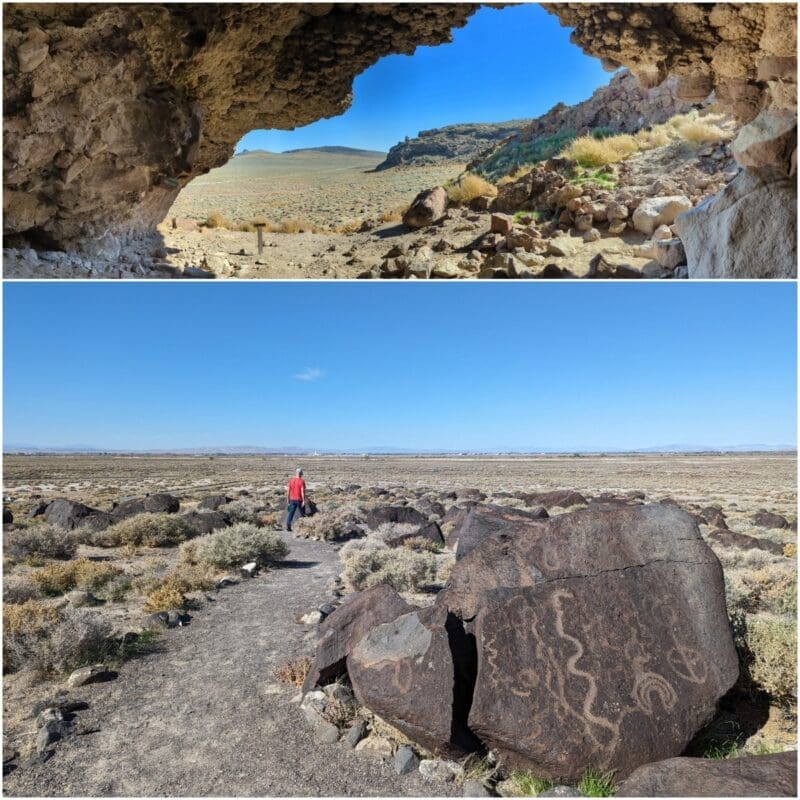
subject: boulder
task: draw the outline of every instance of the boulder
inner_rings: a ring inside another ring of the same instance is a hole
[[[560,257],[569,257],[575,255],[580,249],[582,245],[582,240],[578,238],[574,238],[568,235],[557,236],[548,241],[545,254]]]
[[[554,490],[549,492],[539,493],[534,495],[536,502],[546,508],[555,507],[567,508],[575,505],[586,504],[587,500],[582,494],[573,490]]]
[[[217,511],[210,511],[204,512],[192,510],[182,515],[184,519],[198,530],[201,534],[206,534],[218,529],[227,527],[231,524],[229,518],[224,513]]]
[[[794,181],[775,171],[746,169],[741,171],[723,190],[691,210],[678,216],[675,221],[676,230],[686,250],[689,278],[796,278],[797,196]]]
[[[478,743],[467,727],[464,698],[455,701],[461,689],[458,673],[454,668],[450,639],[459,637],[457,620],[451,620],[445,608],[434,606],[404,614],[392,621],[371,628],[352,649],[347,658],[347,668],[357,700],[390,724],[437,755],[459,757],[477,748]]]
[[[504,506],[486,505],[477,505],[467,510],[460,525],[452,530],[447,539],[448,546],[455,548],[457,560],[464,557],[491,536],[502,532],[512,535],[525,530],[525,526],[532,521],[540,518],[538,511],[527,511]]]
[[[774,165],[782,165],[785,172],[789,173],[791,156],[797,145],[797,112],[771,107],[761,111],[755,119],[741,128],[731,146],[731,151],[738,164],[743,167],[758,168]]]
[[[103,664],[93,664],[78,669],[72,672],[68,678],[66,683],[69,688],[76,688],[106,678],[109,674]]]
[[[503,213],[492,213],[490,220],[490,231],[493,233],[498,233],[503,235],[507,235],[512,231],[514,224],[514,220],[513,216]]]
[[[214,495],[202,499],[197,506],[198,509],[212,510],[215,511],[221,506],[231,502],[232,498],[225,495]]]
[[[398,506],[381,506],[369,509],[364,512],[364,524],[371,529],[375,529],[384,523],[398,523],[420,525],[427,523],[427,518],[415,508],[411,506]]]
[[[783,544],[766,539],[762,539],[744,534],[739,533],[725,529],[715,529],[708,534],[711,539],[718,542],[724,546],[730,546],[748,550],[757,549],[777,555],[783,555]]]
[[[373,627],[393,620],[413,609],[392,588],[384,584],[379,584],[355,595],[353,599],[341,605],[320,624],[315,656],[303,686],[304,693],[310,691],[315,687],[346,673],[346,658],[353,646]]]
[[[115,521],[128,518],[143,513],[177,513],[181,507],[178,499],[169,493],[157,493],[140,498],[134,498],[123,502],[114,507],[111,514]]]
[[[653,197],[644,199],[633,213],[632,218],[633,225],[635,229],[647,235],[651,235],[661,225],[671,225],[679,214],[692,208],[692,204],[688,197],[681,195],[674,195],[665,197]]]
[[[419,193],[403,216],[403,222],[408,228],[417,229],[432,225],[444,216],[447,206],[447,193],[443,187],[439,186]]]
[[[662,267],[669,269],[673,269],[678,266],[686,264],[686,254],[681,240],[677,238],[668,238],[670,239],[659,240],[655,242],[655,257],[658,264]]]
[[[13,512],[8,508],[3,507],[3,524],[13,524],[14,520]]]
[[[522,535],[493,535],[455,564],[447,586],[435,601],[464,623],[465,636],[475,635],[478,662],[467,726],[508,765],[528,769],[546,778],[578,779],[586,769],[612,770],[621,778],[642,764],[680,754],[699,729],[713,717],[718,700],[732,687],[738,677],[738,663],[726,610],[722,569],[712,550],[703,541],[692,517],[673,505],[632,506],[607,505],[528,523]]]
[[[80,503],[61,498],[51,502],[43,513],[47,522],[67,530],[72,530],[80,526],[87,526],[96,531],[104,530],[113,522],[110,515],[97,509],[92,508]]]
[[[727,759],[673,758],[640,767],[617,787],[616,797],[797,797],[797,751],[790,751],[776,754],[748,756]]]
[[[32,507],[25,517],[28,519],[32,519],[43,514],[46,510],[49,504],[49,501],[43,500],[39,500],[36,505]]]
[[[759,527],[777,529],[783,529],[788,527],[788,521],[781,515],[767,511],[762,509],[755,514],[752,519],[754,524]]]

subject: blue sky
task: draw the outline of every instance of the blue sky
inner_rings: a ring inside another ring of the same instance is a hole
[[[671,444],[793,444],[796,438],[796,286],[788,283],[466,283],[452,284],[342,283],[72,283],[6,284],[4,294],[4,444],[145,449],[245,445],[349,450],[374,446],[465,450],[634,448]]]
[[[412,56],[397,55],[387,56],[355,79],[352,107],[340,117],[322,120],[292,132],[254,131],[245,135],[236,148],[281,151],[297,148],[334,145],[386,151],[407,135],[413,137],[421,130],[468,122],[492,122],[536,117],[562,101],[570,105],[588,98],[595,89],[608,82],[610,75],[602,70],[599,60],[585,56],[579,48],[569,42],[570,29],[561,27],[556,17],[545,12],[539,5],[530,4],[502,9],[483,8],[474,14],[463,28],[454,30],[452,43],[433,47],[419,47]]]

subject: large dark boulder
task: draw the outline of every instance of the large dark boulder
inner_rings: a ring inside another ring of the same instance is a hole
[[[509,507],[492,505],[475,505],[468,510],[459,526],[453,528],[447,539],[448,546],[455,548],[457,559],[461,559],[489,537],[499,533],[514,535],[530,523],[547,517],[547,513],[544,509],[531,511],[522,510]]]
[[[315,658],[310,668],[303,687],[303,691],[309,691],[316,686],[328,682],[346,673],[346,659],[353,646],[373,627],[393,620],[413,609],[387,584],[380,584],[359,593],[352,599],[337,608],[320,625]]]
[[[379,506],[374,508],[366,509],[364,513],[364,524],[371,529],[377,529],[381,524],[388,523],[395,523],[421,525],[427,522],[427,518],[422,513],[412,506],[394,505],[390,506]]]
[[[121,502],[110,513],[116,522],[143,513],[177,513],[180,509],[179,499],[168,493],[156,493],[140,498],[135,498]]]
[[[192,525],[202,534],[210,533],[218,529],[231,526],[230,519],[224,513],[217,511],[202,511],[192,510],[183,514],[183,518]]]
[[[431,189],[420,192],[414,199],[408,209],[404,212],[402,220],[404,225],[413,229],[417,229],[429,226],[441,219],[445,215],[448,200],[446,191],[441,185]]]
[[[726,759],[674,758],[642,766],[632,773],[617,789],[616,796],[631,797],[797,797],[797,751],[783,753]]]
[[[466,634],[475,633],[478,660],[468,727],[508,763],[550,778],[577,779],[588,768],[613,771],[622,778],[642,764],[680,754],[697,731],[712,718],[718,700],[731,688],[738,675],[738,664],[726,611],[722,568],[689,514],[673,506],[600,506],[525,524],[523,532],[493,534],[458,562],[437,602],[464,622]]]
[[[757,526],[765,528],[783,529],[789,527],[788,521],[781,515],[763,510],[761,510],[753,516],[753,523]]]
[[[198,503],[197,508],[200,509],[216,511],[221,506],[231,502],[233,498],[223,494],[209,496],[204,498]]]
[[[372,628],[352,649],[347,659],[347,667],[357,700],[415,741],[423,745],[438,755],[458,757],[478,748],[479,742],[468,729],[463,701],[457,704],[454,699],[459,690],[451,648],[451,639],[463,637],[463,630],[453,629],[458,623],[441,605],[406,613],[392,621]],[[462,709],[457,715],[453,709]]]
[[[111,524],[112,519],[109,514],[83,504],[60,498],[51,502],[44,512],[44,517],[49,523],[67,530],[72,530],[78,527],[89,527],[95,531],[103,530]]]
[[[3,508],[3,525],[9,524],[13,524],[14,520],[13,512],[8,508]]]
[[[532,496],[534,502],[547,508],[556,507],[567,508],[572,506],[586,504],[587,500],[581,493],[571,490],[554,490],[549,492],[539,493]]]
[[[782,544],[766,539],[762,539],[744,534],[739,533],[725,529],[716,529],[709,532],[708,537],[714,540],[725,546],[736,547],[742,549],[759,549],[777,555],[783,555],[784,547]]]

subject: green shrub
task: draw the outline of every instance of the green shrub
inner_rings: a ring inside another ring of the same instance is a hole
[[[278,533],[247,523],[238,523],[228,528],[222,529],[184,544],[181,549],[181,557],[186,563],[203,564],[221,568],[241,565],[254,561],[263,566],[272,562],[280,561],[288,555],[289,549]]]
[[[95,613],[66,606],[58,608],[31,601],[18,605],[6,604],[3,609],[3,646],[4,670],[9,671],[30,668],[39,673],[46,674],[60,673],[102,659],[108,649],[111,626]]]
[[[71,531],[67,531],[47,523],[38,523],[26,528],[10,531],[4,535],[4,556],[14,563],[33,558],[62,559],[70,559],[76,554],[80,540],[80,536]]]
[[[585,797],[608,797],[613,795],[615,787],[613,773],[609,772],[602,773],[589,770],[585,773],[576,787],[579,793]]]
[[[754,688],[763,690],[780,703],[791,704],[796,696],[797,672],[797,624],[795,619],[785,620],[772,618],[741,615],[734,623],[738,647],[746,678],[751,682]]]
[[[539,777],[527,771],[513,771],[509,777],[514,785],[514,794],[517,796],[536,796],[545,791],[553,786],[553,782],[549,779]]]
[[[219,507],[219,511],[225,514],[233,522],[255,522],[259,513],[264,508],[259,504],[243,497],[242,499],[234,500]]]
[[[158,513],[142,513],[119,522],[107,529],[96,534],[94,541],[97,546],[106,547],[129,546],[165,547],[176,546],[186,540],[198,535],[198,530],[184,518],[176,514]]]

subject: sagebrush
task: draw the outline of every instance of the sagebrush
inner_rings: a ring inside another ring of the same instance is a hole
[[[123,520],[95,535],[94,542],[97,546],[108,547],[126,546],[171,547],[198,535],[197,529],[180,515],[164,513],[143,513]]]
[[[191,564],[204,564],[221,568],[242,565],[253,561],[262,566],[285,559],[289,552],[289,547],[276,532],[243,522],[198,538],[184,544],[181,548],[181,560]]]
[[[436,559],[431,553],[414,551],[404,548],[390,548],[379,542],[368,541],[366,542],[354,541],[345,546],[340,553],[340,557],[344,564],[342,577],[347,587],[354,591],[359,591],[384,582],[398,591],[419,590],[431,584],[436,578]]]

